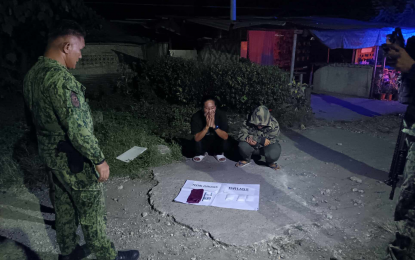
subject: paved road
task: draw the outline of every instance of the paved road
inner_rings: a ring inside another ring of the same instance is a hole
[[[313,94],[311,98],[311,106],[316,118],[335,121],[340,120],[352,121],[362,119],[369,117],[391,114],[402,113],[406,110],[406,105],[403,105],[396,101],[383,101],[370,99],[336,96],[321,94]]]

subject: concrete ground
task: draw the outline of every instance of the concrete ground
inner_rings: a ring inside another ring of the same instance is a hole
[[[311,95],[311,105],[316,118],[328,120],[345,120],[349,121],[362,119],[370,117],[392,114],[404,113],[406,109],[406,106],[396,101],[387,101],[350,97],[336,95],[316,94]]]
[[[287,259],[302,260],[327,259],[382,259],[385,255],[385,249],[394,236],[393,212],[396,201],[388,200],[390,188],[381,182],[386,178],[393,151],[396,131],[381,138],[365,133],[357,133],[346,129],[330,127],[311,127],[303,131],[285,130],[281,137],[282,153],[279,163],[283,168],[277,172],[254,163],[241,169],[234,167],[234,162],[218,163],[213,157],[207,157],[201,164],[188,160],[154,169],[154,180],[150,182],[125,179],[113,179],[105,184],[107,201],[108,234],[118,249],[140,248],[142,259]],[[55,216],[51,212],[46,189],[34,191],[15,189],[0,192],[0,236],[10,243],[20,242],[43,259],[57,259],[58,249],[54,230],[50,226]],[[187,179],[195,180],[234,183],[261,184],[259,212],[180,204],[173,201]],[[0,252],[0,259],[25,259],[4,257]]]
[[[392,201],[388,199],[390,190],[382,181],[386,179],[393,152],[399,125],[394,118],[382,117],[385,121],[380,134],[368,133],[367,128],[375,131],[380,122],[371,121],[369,112],[383,113],[379,107],[367,107],[366,101],[340,99],[352,105],[346,108],[344,102],[331,103],[325,97],[313,96],[313,109],[321,108],[329,114],[335,109],[341,112],[340,120],[359,119],[366,128],[360,131],[361,124],[353,126],[341,124],[328,126],[309,126],[304,130],[283,129],[281,137],[282,154],[278,162],[283,168],[276,172],[266,167],[253,163],[243,168],[234,167],[235,162],[230,160],[225,163],[219,163],[210,156],[200,163],[194,163],[190,159],[153,169],[154,179],[150,181],[131,180],[127,178],[116,178],[105,183],[108,216],[108,235],[118,249],[140,249],[142,259],[152,260],[159,259],[187,260],[224,259],[291,259],[295,260],[336,259],[353,260],[384,259],[387,246],[394,237],[395,227],[393,220],[393,213],[397,197]],[[33,191],[22,187],[0,191],[0,259],[57,259],[59,250],[56,244],[56,235],[51,226],[54,218],[46,188]],[[259,211],[248,211],[180,204],[173,201],[186,180],[192,180],[261,185]],[[385,124],[389,129],[383,131]]]
[[[325,251],[325,260],[337,252],[343,252],[345,259],[353,259],[355,253],[367,255],[365,259],[379,259],[384,253],[388,240],[392,238],[392,233],[382,230],[381,226],[391,224],[395,202],[388,200],[390,188],[381,182],[387,178],[387,173],[394,146],[394,139],[385,140],[340,129],[325,129],[319,128],[300,132],[289,130],[285,131],[281,141],[283,154],[280,160],[281,170],[277,172],[265,167],[252,164],[241,169],[235,167],[232,161],[221,164],[211,157],[200,163],[195,163],[190,160],[184,163],[179,163],[154,169],[154,175],[159,184],[150,191],[150,201],[156,210],[172,216],[178,223],[208,232],[213,239],[226,245],[239,246],[250,246],[286,236],[292,228],[308,229],[302,235],[309,236],[309,242]],[[261,184],[259,212],[189,205],[172,202],[186,180],[249,184]],[[312,252],[298,255],[291,259],[316,259]]]

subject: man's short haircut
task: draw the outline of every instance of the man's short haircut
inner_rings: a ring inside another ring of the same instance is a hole
[[[72,20],[68,20],[64,19],[55,26],[51,28],[51,29],[48,35],[48,40],[49,42],[54,40],[59,37],[70,35],[76,36],[79,37],[85,37],[86,33],[82,26],[80,25],[76,22]]]
[[[204,96],[202,100],[202,104],[201,102],[202,107],[204,107],[205,102],[209,100],[215,101],[214,102],[216,107],[217,102],[216,98],[212,96]]]

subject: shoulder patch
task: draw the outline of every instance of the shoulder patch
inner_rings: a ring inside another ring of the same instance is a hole
[[[71,91],[70,98],[71,96],[71,102],[73,106],[78,108],[80,105],[79,99],[78,98],[75,92]]]

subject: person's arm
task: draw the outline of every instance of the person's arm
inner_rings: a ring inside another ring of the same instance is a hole
[[[408,78],[412,80],[415,80],[415,61],[411,57],[406,51],[405,49],[395,44],[391,44],[393,45],[387,45],[388,48],[389,46],[389,50],[386,55],[390,58],[394,59],[396,62],[394,66],[395,68],[404,73],[408,73]]]
[[[410,80],[415,81],[415,62],[411,67],[409,71],[408,70],[407,78]]]
[[[198,133],[194,136],[195,141],[198,142],[203,139],[209,130],[209,126],[207,124],[206,127],[202,128],[204,129]]]
[[[191,132],[194,136],[194,140],[197,142],[198,142],[203,139],[209,130],[209,124],[207,121],[205,127],[203,127],[203,121],[202,123],[200,112],[199,112],[195,114],[194,114],[191,119]],[[208,120],[208,118],[205,119]],[[202,129],[201,131],[199,130]]]
[[[227,140],[229,136],[228,133],[227,134],[229,128],[226,115],[224,112],[220,112],[219,122],[217,122],[220,128],[216,129],[215,130],[216,134],[221,138],[224,140]],[[215,128],[216,127],[213,123],[213,127]]]
[[[54,112],[74,148],[78,151],[85,157],[90,160],[93,164],[98,165],[104,164],[105,158],[98,144],[98,140],[97,139],[92,131],[92,118],[89,109],[84,109],[87,104],[84,104],[85,100],[82,93],[75,93],[77,89],[76,83],[72,77],[64,74],[60,76],[61,80],[56,86],[49,86],[48,93]]]
[[[267,145],[276,143],[278,141],[278,137],[280,133],[280,128],[278,123],[277,120],[272,118],[271,121],[271,128],[269,132],[267,132],[266,137],[266,138],[264,141],[264,146],[268,146]]]
[[[238,136],[238,141],[242,142],[246,141],[249,135],[248,126],[247,127],[246,122],[244,122],[243,125],[240,130]]]
[[[224,140],[227,140],[229,136],[228,137],[228,133],[224,131],[219,128],[215,130],[216,134],[221,138]]]

